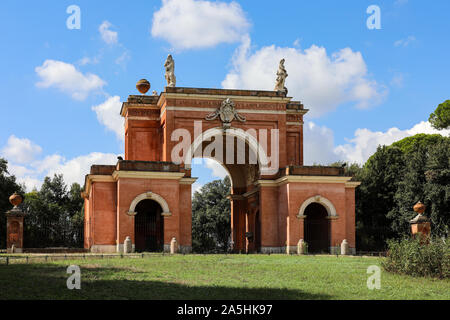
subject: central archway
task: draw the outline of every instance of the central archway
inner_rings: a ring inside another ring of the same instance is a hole
[[[203,158],[214,160],[217,163],[226,171],[231,183],[231,191],[229,197],[231,209],[231,235],[230,248],[235,252],[255,252],[260,250],[261,242],[261,236],[259,216],[259,191],[254,183],[260,178],[263,173],[260,168],[268,168],[269,161],[263,148],[251,134],[247,133],[240,129],[230,128],[224,131],[223,129],[214,128],[206,131],[195,140],[192,144],[184,158],[184,163],[187,168],[192,168],[191,164],[193,160]]]

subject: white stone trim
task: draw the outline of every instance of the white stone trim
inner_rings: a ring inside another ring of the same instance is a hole
[[[97,182],[104,182],[111,183],[116,182],[112,176],[110,175],[90,175],[90,174],[86,176],[86,189],[85,193],[88,199],[92,183]]]
[[[198,178],[182,178],[179,183],[185,185],[191,185],[196,182]]]
[[[232,95],[225,95],[203,94],[179,93],[169,93],[163,92],[162,94],[167,98],[183,99],[208,100],[218,100],[223,101],[225,96],[233,100],[240,101],[250,101],[267,102],[271,102],[286,103],[291,101],[293,97],[274,97],[254,96]]]
[[[112,175],[112,176],[116,181],[121,178],[129,178],[152,179],[159,179],[178,180],[182,179],[185,175],[184,173],[174,172],[159,172],[139,171],[114,171]]]
[[[284,176],[275,180],[259,180],[255,182],[255,185],[268,186],[279,186],[288,183],[334,183],[338,184],[345,183],[346,187],[348,182],[352,177],[332,176],[316,176],[294,175],[287,175],[289,176]]]
[[[318,203],[324,206],[327,211],[328,215],[328,217],[337,218],[338,214],[337,216],[336,210],[334,206],[331,201],[324,197],[320,195],[318,195],[309,198],[303,202],[299,210],[299,215],[298,213],[297,218],[301,218],[306,215],[304,214],[307,207],[309,205],[312,203]]]
[[[148,199],[153,200],[159,203],[163,211],[161,214],[163,216],[171,216],[171,211],[170,213],[169,207],[165,199],[161,196],[155,193],[151,192],[147,192],[137,196],[131,203],[129,209],[128,214],[132,215],[131,214],[136,212],[135,208],[140,201]]]
[[[354,188],[358,187],[361,183],[362,182],[352,181],[348,181],[350,182],[346,182],[345,185],[346,188]]]

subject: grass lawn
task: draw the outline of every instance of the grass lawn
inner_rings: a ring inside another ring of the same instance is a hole
[[[450,299],[450,280],[428,279],[391,274],[381,271],[381,290],[369,290],[366,285],[368,277],[367,268],[371,265],[380,265],[380,258],[321,256],[256,255],[188,255],[162,256],[156,255],[143,258],[124,258],[75,260],[22,264],[0,265],[0,299],[241,299],[446,299]],[[79,265],[81,269],[81,290],[68,290],[65,284],[69,275],[65,272],[69,265]]]

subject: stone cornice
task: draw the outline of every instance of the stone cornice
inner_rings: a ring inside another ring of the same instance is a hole
[[[134,171],[115,171],[112,175],[115,181],[122,178],[127,178],[150,179],[159,179],[174,180],[178,180],[182,179],[185,175],[185,173],[173,172],[154,172]]]
[[[182,184],[187,185],[191,185],[197,181],[199,179],[197,178],[181,178],[179,183]]]
[[[185,173],[173,172],[154,172],[132,171],[114,171],[112,175],[87,175],[85,183],[85,190],[82,194],[82,198],[89,199],[89,195],[92,183],[97,182],[115,183],[121,178],[148,179],[157,179],[176,180],[180,180],[180,184],[191,184],[195,182],[198,178],[183,178],[185,175]]]
[[[254,184],[261,186],[279,186],[288,183],[334,183],[339,184],[344,183],[347,188],[348,181],[353,177],[331,176],[307,176],[287,175],[289,176],[284,176],[275,180],[259,180]],[[349,183],[352,184],[352,182]]]
[[[354,181],[349,181],[345,183],[345,187],[348,188],[354,188],[358,187],[361,183],[362,182]]]

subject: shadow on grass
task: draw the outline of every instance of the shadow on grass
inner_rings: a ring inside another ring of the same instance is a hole
[[[134,271],[119,268],[88,266],[81,266],[81,290],[68,290],[66,284],[67,280],[70,275],[66,273],[66,267],[58,265],[46,264],[34,264],[32,265],[20,265],[0,266],[0,282],[2,286],[0,293],[0,300],[27,299],[37,300],[58,299],[102,299],[163,300],[231,300],[235,299],[250,300],[261,300],[265,299],[284,300],[312,299],[317,300],[332,299],[331,295],[310,293],[295,289],[269,288],[254,288],[196,285],[170,282],[166,280],[127,280]],[[143,274],[140,270],[135,274]],[[177,280],[182,283],[182,278]]]

